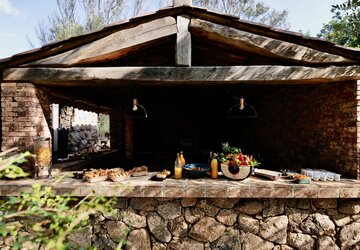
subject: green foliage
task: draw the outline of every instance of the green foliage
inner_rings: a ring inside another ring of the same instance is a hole
[[[34,184],[31,193],[23,193],[17,197],[7,197],[0,200],[0,237],[12,236],[16,239],[11,249],[20,249],[23,242],[30,241],[44,245],[47,250],[59,250],[68,249],[66,242],[66,238],[70,233],[83,228],[83,227],[90,223],[89,216],[97,212],[111,214],[115,212],[112,208],[114,207],[116,200],[103,197],[93,193],[81,199],[73,197],[69,195],[57,195],[51,187],[43,187],[38,184]],[[23,163],[31,154],[25,153],[8,159],[1,159],[0,171],[2,176],[12,177],[26,176],[16,164]],[[25,236],[19,232],[31,232]],[[124,241],[119,243],[119,250]]]
[[[100,134],[110,133],[110,119],[109,115],[100,113],[98,117],[98,126]]]
[[[222,153],[226,154],[224,155],[229,154],[236,154],[241,153],[241,149],[239,148],[234,147],[230,146],[228,142],[224,143],[222,143]]]
[[[331,21],[324,26],[318,35],[318,37],[334,42],[334,43],[351,47],[360,47],[360,0],[347,0],[344,4],[333,5],[331,11],[334,15]]]
[[[19,154],[5,159],[1,158],[0,159],[0,179],[5,178],[3,177],[14,179],[20,177],[24,177],[28,176],[19,165],[25,162],[26,162],[28,157],[33,157],[32,153],[27,152],[25,153]]]
[[[79,230],[89,223],[89,216],[98,211],[107,212],[111,211],[114,204],[114,199],[108,199],[94,194],[83,199],[79,200],[68,195],[56,195],[50,187],[42,187],[38,184],[34,185],[31,193],[23,193],[18,197],[10,197],[0,205],[1,211],[5,211],[0,216],[0,235],[4,236],[13,235],[16,239],[15,249],[25,241],[32,241],[46,245],[46,249],[67,249],[66,241],[66,236],[75,230]],[[21,230],[34,232],[29,237],[19,237],[18,232]]]
[[[123,19],[128,18],[143,12],[147,9],[146,0],[62,0],[57,0],[57,4],[58,8],[56,12],[48,16],[47,21],[39,22],[37,27],[35,30],[37,37],[42,45],[57,41],[66,39],[70,37],[80,35],[98,30],[109,24]]]
[[[194,5],[200,6],[212,9],[217,11],[234,15],[239,17],[244,20],[262,23],[269,25],[273,27],[277,27],[281,28],[288,29],[290,25],[287,21],[288,12],[285,10],[279,11],[272,9],[261,1],[257,0],[193,0]]]
[[[144,13],[150,8],[160,8],[165,6],[172,5],[172,0],[160,0],[152,2],[144,0],[57,0],[58,11],[48,16],[46,21],[39,22],[35,30],[37,37],[42,45],[53,42],[66,39],[70,37],[79,35],[98,30],[111,23],[138,15]],[[287,20],[288,11],[279,11],[272,9],[259,0],[193,0],[194,5],[200,6],[222,12],[232,14],[238,16],[242,19],[267,24],[274,27],[289,29],[289,24]]]

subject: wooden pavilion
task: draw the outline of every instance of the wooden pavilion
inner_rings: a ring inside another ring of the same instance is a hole
[[[270,167],[306,167],[327,168],[353,176],[357,174],[360,161],[360,114],[360,51],[301,34],[241,20],[237,17],[216,12],[175,1],[175,6],[108,26],[98,31],[46,45],[40,48],[18,54],[0,61],[2,122],[2,150],[18,144],[24,149],[31,148],[34,138],[39,135],[52,135],[50,103],[66,103],[86,109],[110,113],[112,147],[120,149],[122,158],[147,157],[152,154],[154,162],[175,158],[173,152],[185,148],[195,159],[225,140],[244,145],[252,152],[260,153]],[[233,97],[243,97],[257,109],[258,119],[229,121],[223,116],[234,102]],[[124,119],[124,110],[135,96],[149,109],[149,119],[132,121]],[[166,150],[166,156],[158,153]]]

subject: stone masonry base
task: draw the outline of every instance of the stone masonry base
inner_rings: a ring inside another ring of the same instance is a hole
[[[185,250],[194,249],[236,249],[249,250],[274,249],[278,250],[299,249],[360,249],[360,199],[204,199],[188,198],[178,199],[156,198],[119,198],[117,204],[117,215],[98,214],[91,218],[91,225],[76,233],[69,236],[68,240],[73,248],[94,246],[100,249],[115,249],[120,239],[126,239],[130,242],[124,249],[154,249],[158,250],[163,249]],[[0,238],[0,249],[10,249],[12,238]],[[39,249],[40,246],[29,243],[26,249]],[[129,234],[125,233],[126,229],[130,229]]]

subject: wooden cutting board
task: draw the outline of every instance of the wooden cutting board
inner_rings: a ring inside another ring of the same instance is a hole
[[[282,173],[277,171],[273,171],[264,169],[257,169],[254,171],[254,175],[258,177],[269,179],[274,181],[275,180],[279,179],[281,177]]]

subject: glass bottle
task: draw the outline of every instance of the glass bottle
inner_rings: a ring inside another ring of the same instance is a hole
[[[218,178],[218,164],[217,155],[214,153],[210,164],[211,168],[211,178],[215,179]]]
[[[208,164],[210,167],[211,163],[211,162],[213,158],[213,153],[214,152],[210,151],[208,160]]]
[[[183,168],[184,165],[185,167],[186,161],[183,155],[183,151],[180,151],[180,160]]]
[[[177,179],[181,179],[182,177],[182,164],[180,159],[180,155],[181,154],[177,153],[177,157],[175,163],[175,178]]]

